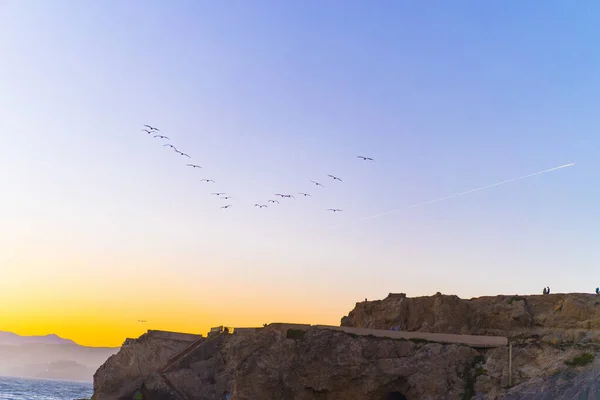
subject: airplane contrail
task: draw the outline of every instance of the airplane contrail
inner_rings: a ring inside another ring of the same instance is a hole
[[[575,163],[571,163],[529,174],[519,177],[488,185],[459,193],[428,201],[401,208],[391,210],[381,213],[353,220],[345,224],[341,224],[330,227],[332,228],[340,227],[340,226],[353,224],[362,221],[376,218],[398,212],[407,210],[425,205],[442,201],[490,188],[528,178],[534,176],[554,171],[575,165]]]

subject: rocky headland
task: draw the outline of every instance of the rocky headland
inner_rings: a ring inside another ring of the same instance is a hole
[[[231,332],[217,330],[207,338],[152,330],[137,339],[129,339],[117,354],[109,358],[94,376],[94,400],[133,399],[136,392],[145,399],[307,400],[312,399],[343,400],[462,399],[600,399],[600,296],[584,294],[559,294],[524,296],[495,296],[465,299],[439,293],[433,296],[409,298],[402,294],[391,294],[383,300],[359,302],[341,322],[341,327],[282,324],[272,324],[262,328],[233,328]]]

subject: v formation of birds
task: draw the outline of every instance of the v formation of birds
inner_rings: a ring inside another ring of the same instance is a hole
[[[145,129],[141,129],[155,139],[164,140],[170,140],[170,138],[159,133],[160,129],[148,125],[144,125]],[[167,143],[162,146],[171,149],[180,156],[191,159],[191,156],[181,151],[171,144]],[[280,204],[279,200],[275,199],[268,199],[267,204],[257,203],[254,206],[260,209],[266,208],[270,205]],[[213,195],[218,196],[225,201],[233,198],[224,192],[215,192],[210,194]],[[274,193],[274,195],[282,199],[296,199],[292,194],[278,193]],[[203,167],[189,162],[186,167],[194,169],[201,169]],[[334,181],[343,182],[341,178],[331,174],[326,175]],[[358,156],[356,158],[366,161],[374,161],[372,157]],[[312,197],[311,193],[299,192],[297,194],[303,197]],[[215,180],[204,178],[199,181],[209,183],[216,183]],[[324,185],[317,181],[311,180],[310,182],[316,186],[325,187]],[[336,208],[330,208],[326,211],[336,212],[340,212],[343,210]],[[227,209],[233,206],[231,204],[221,205],[221,209]]]

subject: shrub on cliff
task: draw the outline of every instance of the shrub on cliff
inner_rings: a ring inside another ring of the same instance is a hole
[[[590,353],[585,353],[574,357],[573,359],[565,361],[563,362],[568,366],[581,366],[586,365],[590,363],[594,360],[594,354]]]
[[[305,333],[303,330],[293,329],[288,329],[286,337],[289,339],[300,340],[304,339],[305,335]]]

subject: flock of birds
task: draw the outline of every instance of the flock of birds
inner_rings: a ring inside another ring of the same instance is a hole
[[[160,134],[160,129],[148,125],[144,125],[145,129],[141,130],[154,138],[153,139],[165,140],[170,141],[170,138],[164,135]],[[171,149],[180,156],[189,158],[191,161],[191,157],[190,155],[179,150],[174,145],[167,143],[162,146]],[[260,208],[267,208],[269,204],[280,204],[279,200],[275,199],[269,199],[266,204],[257,203],[253,206]],[[225,192],[213,192],[211,195],[219,196],[223,200],[228,200],[233,198],[225,193]],[[274,193],[274,195],[282,199],[296,199],[292,194],[278,193]],[[187,163],[186,167],[196,169],[200,169],[203,167],[192,163]],[[332,180],[342,182],[341,178],[331,174],[327,174],[327,177],[331,178]],[[374,161],[372,157],[358,156],[356,157],[364,161]],[[209,183],[216,183],[215,180],[204,178],[199,181]],[[325,210],[336,213],[344,210],[335,208],[330,208]],[[309,181],[316,186],[324,187],[324,185],[319,182],[314,180]],[[303,192],[298,192],[298,195],[305,197],[312,197],[311,194]],[[227,209],[233,206],[231,204],[226,204],[220,207],[222,209]]]

